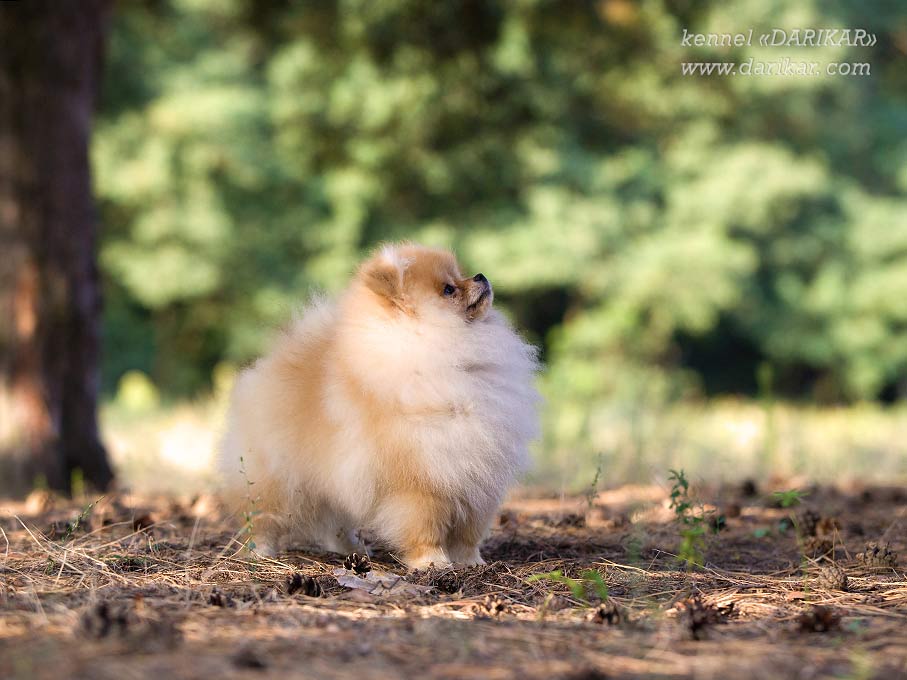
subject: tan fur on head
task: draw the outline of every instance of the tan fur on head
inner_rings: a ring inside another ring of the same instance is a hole
[[[226,499],[238,511],[247,510],[251,499],[261,519],[252,521],[260,552],[276,551],[293,542],[339,552],[352,552],[356,529],[367,529],[392,548],[411,568],[453,562],[480,564],[479,545],[508,487],[527,462],[526,445],[537,435],[536,354],[492,308],[493,289],[482,274],[464,278],[455,257],[447,251],[405,244],[384,246],[360,267],[348,290],[336,301],[315,300],[265,357],[240,375],[233,393],[220,460]]]
[[[361,266],[358,274],[363,283],[376,295],[391,302],[395,305],[403,308],[404,298],[404,286],[403,277],[409,262],[399,256],[397,250],[389,246],[386,246]]]

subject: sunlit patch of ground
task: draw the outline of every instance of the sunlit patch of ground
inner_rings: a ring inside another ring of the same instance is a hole
[[[603,419],[600,428],[590,423],[587,440],[581,448],[544,443],[536,448],[528,482],[564,492],[576,492],[588,486],[600,469],[600,481],[613,485],[634,481],[665,480],[670,468],[684,468],[690,478],[711,481],[765,476],[770,472],[788,477],[796,475],[825,483],[837,483],[846,478],[881,483],[907,479],[907,409],[868,404],[836,408],[773,404],[770,409],[756,401],[725,400],[693,404],[682,404],[641,412],[632,418],[619,414]],[[224,385],[213,398],[167,406],[129,405],[120,400],[105,405],[101,417],[104,435],[124,487],[147,493],[191,493],[212,489],[214,459],[223,428],[228,386]],[[557,432],[556,424],[546,422],[546,432]]]
[[[516,497],[506,507],[483,549],[488,565],[469,569],[406,572],[387,551],[376,550],[368,573],[357,575],[343,567],[344,557],[292,551],[272,560],[251,560],[241,547],[242,529],[220,516],[212,497],[107,496],[87,509],[88,501],[64,502],[37,491],[26,503],[0,503],[0,678],[245,677],[265,672],[296,677],[572,678],[625,677],[900,677],[907,673],[907,491],[895,488],[810,488],[799,507],[783,508],[772,494],[750,488],[691,489],[691,496],[707,524],[724,515],[724,529],[701,540],[704,568],[688,569],[678,562],[682,528],[663,488],[640,486],[613,489],[588,497]],[[807,548],[824,541],[829,552],[817,558],[806,556]],[[592,569],[608,590],[595,586]],[[880,547],[867,553],[870,540]]]

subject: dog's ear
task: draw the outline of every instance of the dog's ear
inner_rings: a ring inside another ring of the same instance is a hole
[[[400,305],[403,300],[403,276],[408,262],[402,258],[393,246],[385,246],[370,259],[362,265],[359,275],[362,280],[371,291],[389,300],[395,304]]]

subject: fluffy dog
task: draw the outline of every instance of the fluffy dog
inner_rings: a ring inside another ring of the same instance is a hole
[[[347,554],[357,548],[357,530],[366,530],[392,549],[410,568],[451,564],[482,564],[479,546],[509,486],[527,462],[527,445],[537,436],[537,394],[533,385],[537,364],[535,348],[523,342],[493,306],[493,287],[481,273],[465,279],[454,256],[446,251],[407,244],[383,247],[361,266],[348,288],[337,301],[314,300],[262,359],[240,374],[233,392],[219,464],[224,483],[225,500],[239,513],[248,513],[257,552],[269,555],[293,543]]]

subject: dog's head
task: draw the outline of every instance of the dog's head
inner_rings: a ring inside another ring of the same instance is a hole
[[[380,304],[410,315],[423,318],[439,318],[449,321],[472,322],[484,319],[493,303],[493,289],[487,278],[481,273],[465,278],[454,255],[448,251],[409,244],[384,246],[360,267],[357,276],[367,290],[377,298]]]

